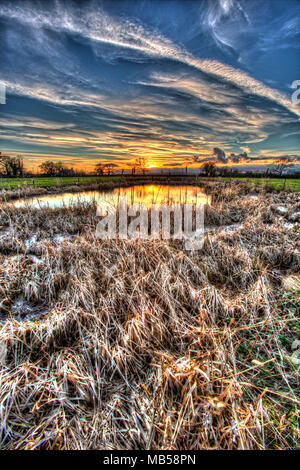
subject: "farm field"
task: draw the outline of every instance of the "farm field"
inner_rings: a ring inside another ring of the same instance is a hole
[[[262,186],[266,186],[272,189],[279,191],[286,189],[296,191],[300,191],[300,178],[296,179],[272,178],[246,178],[236,177],[231,180],[242,182],[246,182],[245,181],[249,182],[253,185]],[[224,181],[230,181],[230,178],[225,177],[221,179]]]
[[[1,351],[0,388],[1,418],[0,445],[2,449],[182,449],[299,449],[299,364],[295,340],[300,341],[299,294],[299,246],[300,192],[272,192],[243,183],[206,182],[205,190],[212,200],[205,208],[205,238],[202,248],[194,252],[186,251],[181,241],[165,240],[100,239],[96,237],[96,204],[51,208],[21,207],[0,203],[0,339]]]
[[[166,175],[153,175],[148,174],[134,177],[130,176],[113,175],[109,176],[96,176],[74,177],[49,177],[27,178],[0,178],[0,189],[13,189],[22,188],[29,186],[45,188],[54,187],[64,187],[70,185],[82,185],[115,182],[121,182],[138,180],[142,178],[157,179],[165,179],[169,177]],[[211,178],[199,176],[197,179],[199,183],[207,181],[225,181],[248,182],[255,186],[267,186],[275,190],[289,189],[295,191],[300,191],[300,179],[268,178],[250,178],[236,177],[232,178],[226,177],[219,177]],[[168,178],[176,180],[180,177],[172,176],[172,175]],[[195,179],[196,177],[191,176],[190,179]]]
[[[43,187],[43,188],[55,186],[64,186],[78,184],[93,184],[103,182],[120,181],[124,178],[121,176],[97,176],[75,177],[49,177],[27,178],[0,178],[0,187],[3,189],[12,189],[21,188],[25,186]]]

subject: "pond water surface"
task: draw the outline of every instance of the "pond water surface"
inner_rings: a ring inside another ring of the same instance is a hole
[[[149,207],[153,204],[167,204],[171,205],[177,203],[187,203],[210,204],[210,196],[205,194],[201,188],[197,186],[182,185],[178,186],[168,185],[157,185],[137,185],[129,187],[119,187],[104,191],[88,191],[77,193],[64,193],[56,195],[45,195],[32,198],[21,199],[14,202],[14,206],[18,208],[22,207],[45,208],[43,207],[56,208],[67,207],[80,204],[88,204],[94,202],[98,204],[109,202],[114,205],[117,204],[120,196],[126,196],[128,205],[135,203],[141,203]]]

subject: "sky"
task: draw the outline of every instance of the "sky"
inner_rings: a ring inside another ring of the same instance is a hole
[[[199,167],[203,162],[212,160],[221,165],[265,165],[286,157],[295,163],[300,163],[300,105],[292,102],[293,82],[300,79],[300,0],[126,0],[73,2],[69,1],[0,1],[0,83],[6,88],[6,103],[0,105],[0,152],[12,155],[23,154],[26,169],[37,169],[43,160],[62,160],[68,166],[91,171],[98,162],[112,163],[126,169],[135,158],[145,157],[149,168]]]

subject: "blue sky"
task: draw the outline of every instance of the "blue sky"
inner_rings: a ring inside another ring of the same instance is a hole
[[[7,88],[6,104],[0,105],[0,148],[4,153],[23,154],[27,168],[37,167],[44,159],[62,159],[69,165],[91,169],[99,161],[116,163],[122,167],[140,155],[146,157],[150,166],[198,165],[204,161],[213,159],[220,163],[241,164],[266,163],[285,156],[300,163],[300,106],[291,102],[293,80],[300,80],[300,0],[180,0],[115,1],[0,2],[0,80]]]

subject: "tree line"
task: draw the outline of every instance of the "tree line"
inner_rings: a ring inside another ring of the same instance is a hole
[[[6,155],[2,155],[0,151],[0,175],[3,177],[19,177],[30,176],[32,172],[25,172],[24,168],[24,164],[23,157],[19,155],[14,157]],[[63,162],[59,161],[56,162],[49,160],[42,162],[39,166],[40,174],[46,176],[74,176],[77,174],[73,168],[68,168]]]
[[[202,165],[202,170],[206,176],[211,177],[219,175],[220,176],[231,176],[235,175],[239,172],[233,168],[229,168],[225,166],[219,168],[214,161],[210,161],[206,162]],[[269,177],[273,176],[282,177],[286,169],[293,167],[294,163],[287,158],[283,158],[276,161],[269,166],[264,172],[264,177]],[[255,171],[248,171],[254,176]]]
[[[24,171],[24,164],[22,156],[19,155],[14,157],[3,155],[0,151],[0,176],[5,177],[16,177],[31,176],[32,174]],[[72,168],[68,167],[61,161],[46,160],[39,165],[40,175],[53,177],[54,176],[60,177],[67,176],[78,176],[86,174],[86,172],[77,172]],[[199,166],[200,173],[207,177],[222,176],[240,176],[238,170],[224,166],[219,166],[213,161],[208,161]],[[265,170],[264,175],[266,177],[277,176],[282,177],[286,169],[294,166],[286,157],[273,163],[270,167]],[[95,165],[92,173],[98,176],[112,175],[117,168],[123,176],[125,169],[114,163],[104,163],[100,162]],[[137,173],[146,174],[147,162],[144,157],[139,157],[132,162],[127,164],[127,169],[130,169],[132,175]],[[258,172],[252,171],[247,171],[247,175],[255,176]],[[185,168],[186,175],[189,167]]]
[[[32,172],[24,172],[24,166],[23,159],[20,155],[15,157],[4,155],[0,152],[0,176],[5,177],[16,177],[31,176]],[[45,160],[39,165],[40,175],[52,177],[55,176],[59,177],[68,176],[77,176],[86,174],[86,172],[77,172],[71,167],[66,166],[62,161]],[[95,165],[92,173],[99,176],[106,175],[112,175],[117,168],[123,175],[126,168],[121,168],[119,164],[113,163],[104,163],[100,162]],[[138,157],[133,163],[129,163],[127,166],[131,171],[132,174],[139,173],[145,174],[147,163],[145,157]]]
[[[0,151],[0,171],[1,175],[9,177],[22,177],[24,174],[24,169],[23,158],[20,156],[13,157],[2,155]]]
[[[121,174],[124,174],[125,169],[123,168],[121,169],[119,165],[114,163],[106,163],[104,164],[100,162],[101,163],[97,163],[94,169],[94,173],[100,176],[105,175],[109,175],[113,174],[114,171],[117,167],[121,172]],[[129,169],[130,169],[132,174],[135,174],[139,172],[143,174],[145,174],[147,165],[147,160],[143,157],[138,157],[138,158],[133,161],[135,162],[129,163],[127,165]]]

